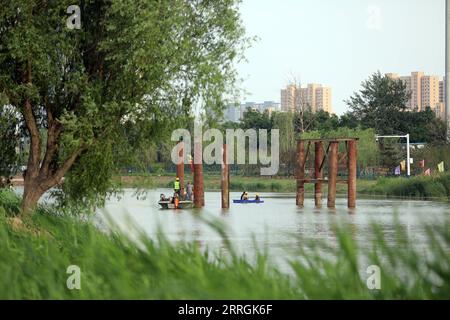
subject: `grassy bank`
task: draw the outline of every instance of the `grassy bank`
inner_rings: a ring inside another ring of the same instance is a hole
[[[362,193],[373,195],[393,196],[407,198],[416,198],[426,200],[432,200],[436,199],[441,200],[450,200],[450,173],[433,176],[420,176],[408,178],[379,178],[375,184],[359,191]]]
[[[230,191],[241,191],[246,190],[250,192],[296,192],[296,182],[295,178],[278,177],[274,178],[257,176],[256,177],[230,176]],[[117,177],[116,179],[123,187],[138,188],[136,187],[147,188],[172,188],[175,175],[169,176],[137,176],[129,176]],[[208,191],[220,190],[221,186],[221,177],[218,175],[204,175],[204,187]],[[375,184],[375,181],[365,180],[358,180],[357,186],[359,190],[365,190],[369,187]],[[337,193],[347,193],[347,186],[344,184],[337,184]],[[314,188],[314,184],[305,184],[305,188],[306,192],[313,193]],[[185,175],[185,182],[194,180],[191,175]],[[326,192],[327,188],[326,182],[323,187]]]
[[[232,247],[228,245],[232,257],[202,253],[197,245],[187,244],[171,245],[162,235],[157,242],[141,237],[141,246],[136,245],[116,231],[108,235],[100,231],[89,222],[81,222],[74,217],[56,215],[52,208],[42,208],[29,220],[22,221],[13,217],[17,213],[19,200],[9,192],[0,191],[0,285],[0,299],[133,299],[355,299],[391,298],[446,299],[450,296],[450,258],[448,251],[450,244],[450,224],[430,232],[430,245],[426,250],[433,259],[425,263],[421,255],[410,246],[403,231],[398,229],[398,243],[392,246],[386,244],[380,231],[374,227],[375,242],[372,251],[361,253],[348,230],[336,228],[337,242],[336,247],[320,248],[329,252],[331,259],[326,259],[318,253],[317,244],[308,246],[307,252],[299,248],[298,259],[290,262],[295,277],[289,277],[274,268],[262,253],[254,264],[234,255]],[[368,290],[366,283],[366,265],[360,265],[357,256],[365,253],[370,264],[380,265],[382,290]],[[66,286],[68,275],[66,271],[69,265],[78,265],[81,270],[81,290],[69,290]],[[407,281],[400,278],[399,274],[407,275]],[[218,232],[222,232],[214,223],[213,226]],[[223,233],[224,244],[229,242]],[[308,243],[307,238],[300,243]]]

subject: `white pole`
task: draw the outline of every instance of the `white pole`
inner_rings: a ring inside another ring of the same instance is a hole
[[[446,74],[445,83],[445,116],[447,127],[447,141],[450,142],[450,0],[446,0],[446,15],[445,19],[446,27],[446,34],[445,57],[445,76]]]
[[[410,177],[410,141],[409,136],[410,138],[409,134],[406,135],[407,143],[407,176]]]

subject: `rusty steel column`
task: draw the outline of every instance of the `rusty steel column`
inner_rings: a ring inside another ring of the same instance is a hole
[[[305,156],[304,141],[299,141],[297,142],[297,146],[296,169],[297,188],[296,197],[296,205],[299,206],[303,206],[304,204],[304,194],[305,190],[304,189],[305,167]]]
[[[319,180],[323,179],[323,169],[321,169],[321,165],[323,158],[323,143],[321,142],[315,142],[315,180]],[[315,193],[315,206],[319,208],[322,206],[322,181],[316,181],[314,195]]]
[[[180,193],[183,197],[184,193],[184,142],[182,141],[180,141],[178,145],[178,155],[182,162],[176,166],[176,175],[179,179],[180,185]]]
[[[334,141],[330,143],[328,158],[328,199],[327,204],[328,208],[335,208],[336,192],[336,188],[338,168],[338,152],[339,142]]]
[[[347,156],[348,160],[348,208],[356,208],[356,190],[357,168],[357,144],[356,140],[349,140],[348,143],[348,152]]]
[[[200,143],[195,143],[194,150],[194,207],[199,208],[204,207],[204,190],[203,171],[203,167],[201,155],[202,155],[202,147]]]
[[[227,146],[225,143],[223,146],[222,170],[221,187],[222,208],[226,209],[229,208],[229,166],[227,162]]]

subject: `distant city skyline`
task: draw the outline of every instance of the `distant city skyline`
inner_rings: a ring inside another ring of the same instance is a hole
[[[419,71],[442,78],[445,73],[445,1],[437,0],[314,0],[244,0],[241,6],[242,17],[248,36],[256,36],[260,39],[246,52],[248,62],[238,65],[238,72],[243,80],[242,87],[248,94],[242,97],[241,101],[253,101],[280,100],[280,89],[285,87],[294,77],[302,83],[325,83],[333,88],[333,108],[335,113],[340,115],[347,111],[344,101],[361,88],[361,82],[377,71],[388,73],[409,74],[413,71]]]

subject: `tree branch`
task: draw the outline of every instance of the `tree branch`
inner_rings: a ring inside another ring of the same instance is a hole
[[[41,168],[40,173],[40,177],[44,179],[49,176],[49,169],[53,159],[59,147],[59,142],[58,144],[60,134],[62,130],[61,124],[54,118],[53,113],[51,109],[48,105],[46,100],[47,121],[48,125],[47,136],[47,141],[46,152]]]
[[[29,131],[31,143],[27,169],[27,175],[33,178],[37,177],[39,170],[40,157],[41,143],[39,131],[36,120],[29,97],[25,97],[25,103],[23,109],[23,114],[27,129]],[[24,78],[24,84],[31,84],[31,65],[29,60],[27,64],[27,69]]]
[[[86,146],[81,146],[69,156],[66,160],[52,176],[45,180],[44,179],[43,186],[46,191],[47,190],[57,185],[72,166],[78,157],[86,148]]]

